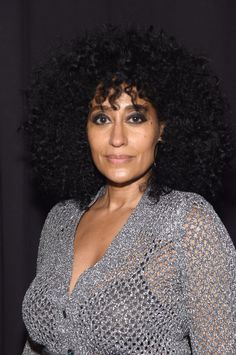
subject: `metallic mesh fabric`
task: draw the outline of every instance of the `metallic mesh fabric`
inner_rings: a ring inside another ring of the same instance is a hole
[[[102,258],[94,265],[81,274],[70,296],[68,290],[73,261],[73,244],[76,228],[83,213],[73,199],[56,204],[47,216],[41,235],[39,247],[36,276],[26,293],[23,303],[23,318],[31,341],[26,344],[22,355],[33,355],[43,353],[30,343],[43,345],[45,353],[63,355],[69,354],[80,355],[120,355],[131,354],[135,355],[174,354],[182,355],[193,354],[236,354],[236,250],[229,234],[211,205],[202,197],[195,193],[175,191],[161,197],[159,203],[155,202],[149,197],[147,189],[125,224],[113,240]],[[105,192],[103,186],[91,201],[90,205]]]

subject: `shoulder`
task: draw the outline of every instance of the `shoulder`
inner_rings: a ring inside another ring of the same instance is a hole
[[[224,253],[236,257],[236,251],[234,243],[226,227],[210,202],[205,199],[202,195],[192,192],[186,192],[175,190],[166,195],[163,195],[161,200],[163,205],[161,221],[166,225],[168,229],[172,231],[176,241],[181,240],[181,248],[186,249],[194,247],[194,249],[211,245],[213,249],[217,252],[224,249]]]
[[[162,212],[166,215],[173,215],[177,218],[179,216],[183,216],[193,209],[198,210],[213,212],[214,210],[213,206],[201,195],[197,193],[185,191],[173,190],[169,193],[161,195],[160,199],[158,203],[151,203],[151,209],[153,213]]]
[[[195,208],[195,209],[213,211],[214,209],[210,202],[206,200],[203,196],[197,193],[193,192],[181,191],[177,190],[173,190],[171,194],[170,199],[171,199],[173,204],[178,208],[180,208],[187,212],[192,209]]]
[[[188,192],[174,191],[177,200],[179,198],[180,202],[179,207],[179,213],[182,218],[182,222],[189,223],[193,222],[199,226],[203,223],[206,225],[217,226],[223,228],[225,228],[219,216],[215,210],[212,204],[208,201],[201,195],[193,192]]]
[[[211,209],[211,205],[207,202],[205,198],[200,195],[196,193],[176,190],[172,190],[172,191],[166,194],[161,195],[159,201],[157,202],[151,197],[148,198],[148,202],[146,207],[142,212],[142,217],[144,217],[139,220],[142,225],[145,218],[145,225],[148,230],[150,229],[153,234],[154,231],[158,235],[162,234],[163,238],[169,240],[178,239],[182,235],[185,222],[188,215],[194,208],[206,210]]]
[[[223,225],[221,220],[214,208],[212,204],[208,201],[201,195],[197,193],[180,191],[175,190],[173,193],[172,202],[175,206],[176,216],[180,218],[180,223],[185,224],[183,223],[191,222],[200,223],[200,221],[204,221],[204,223],[211,221],[211,225],[216,224]]]
[[[64,229],[66,225],[70,225],[72,220],[77,216],[80,210],[79,205],[73,200],[65,200],[57,203],[50,209],[45,219],[41,233],[41,241],[48,240],[46,241],[50,242],[50,240],[54,239],[56,235],[60,235],[60,232]]]
[[[228,249],[229,253],[235,253],[235,247],[233,241],[220,217],[215,210],[211,203],[207,201],[204,197],[196,193],[190,192],[173,191],[173,200],[177,199],[179,202],[176,214],[178,221],[178,225],[183,235],[187,237],[182,239],[188,241],[186,242],[193,245],[195,241],[196,244],[209,245],[210,243],[214,243],[214,247],[219,250],[223,244],[226,249]]]
[[[48,213],[43,226],[40,237],[39,242],[37,262],[37,273],[47,264],[52,261],[53,256],[55,256],[56,252],[60,247],[60,243],[64,242],[65,235],[69,230],[69,226],[73,223],[71,223],[78,213],[79,208],[77,203],[73,200],[65,200],[59,202],[52,207]]]
[[[199,227],[202,224],[214,226],[223,229],[225,228],[220,218],[211,204],[201,195],[197,193],[177,190],[173,190],[169,193],[161,196],[159,202],[151,202],[150,208],[148,205],[148,221],[152,224],[160,224],[165,226],[173,232],[178,234],[177,231],[181,231],[185,229],[186,224]]]
[[[79,209],[80,211],[79,203],[72,199],[67,199],[69,200],[64,200],[57,203],[50,209],[46,217],[45,222],[45,226],[51,225],[57,223],[62,219],[65,220],[69,218],[74,214],[72,213],[78,212]]]
[[[197,193],[193,192],[176,190],[172,190],[170,193],[162,196],[163,199],[167,199],[169,201],[173,201],[176,205],[185,204],[190,205],[195,204],[199,204],[200,206],[205,204],[209,204],[209,202],[201,195]]]

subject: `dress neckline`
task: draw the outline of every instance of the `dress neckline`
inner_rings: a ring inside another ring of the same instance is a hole
[[[105,193],[106,187],[104,184],[98,191],[87,207],[87,208],[78,211],[78,213],[75,217],[74,227],[72,231],[69,245],[68,258],[68,263],[66,279],[66,294],[68,298],[72,298],[78,287],[84,281],[86,277],[89,273],[97,271],[99,272],[99,267],[101,270],[103,265],[111,253],[113,248],[119,243],[126,233],[125,233],[129,228],[130,224],[134,223],[135,225],[135,220],[138,214],[148,197],[148,193],[149,187],[147,187],[137,204],[130,214],[126,221],[118,232],[112,240],[102,257],[94,264],[87,268],[81,273],[77,279],[73,289],[69,293],[69,288],[71,280],[74,260],[74,242],[77,228],[82,217],[89,207],[93,205],[97,200],[100,197]]]

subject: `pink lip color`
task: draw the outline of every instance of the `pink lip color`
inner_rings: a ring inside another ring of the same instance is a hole
[[[130,160],[134,157],[126,155],[125,155],[109,155],[105,157],[109,160],[109,162],[117,164],[129,161]]]

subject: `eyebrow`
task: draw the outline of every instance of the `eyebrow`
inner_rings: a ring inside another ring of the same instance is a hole
[[[134,105],[128,105],[123,108],[126,110],[131,110],[136,109],[138,111],[142,111],[146,112],[148,111],[147,104],[145,106],[145,104],[143,105],[138,104]],[[91,106],[90,113],[98,109],[104,111],[112,111],[113,109],[111,107],[102,105],[96,105],[92,107]]]

